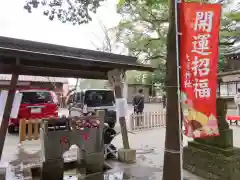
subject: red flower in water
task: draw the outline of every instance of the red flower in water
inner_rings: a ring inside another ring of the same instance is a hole
[[[88,133],[83,133],[84,139],[84,140],[88,140]]]

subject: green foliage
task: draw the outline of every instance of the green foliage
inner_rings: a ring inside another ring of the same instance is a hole
[[[233,20],[231,21],[236,21],[236,22],[240,21],[240,12],[239,12],[235,10],[234,11],[227,13],[226,16],[227,18]]]
[[[125,0],[119,0],[117,6],[119,8],[120,8],[125,4]]]
[[[118,10],[123,17],[123,19],[117,28],[118,30],[118,40],[123,43],[129,50],[129,55],[137,56],[140,62],[153,65],[159,68],[153,73],[148,73],[147,77],[151,77],[151,83],[164,83],[166,71],[165,66],[166,60],[166,38],[168,26],[168,16],[169,16],[167,0],[143,0],[139,1],[131,0],[125,0],[123,4],[122,0]],[[221,20],[220,45],[219,71],[223,71],[225,63],[224,58],[224,53],[228,47],[232,45],[239,38],[240,32],[236,31],[235,25],[240,19],[240,12],[235,10],[229,13],[224,13]],[[224,1],[222,4],[225,6],[230,2]]]
[[[91,13],[96,13],[96,11],[99,7],[101,2],[105,0],[90,0],[92,1],[87,0],[83,1],[83,0],[35,0],[27,0],[24,6],[24,10],[25,8],[31,14],[32,10],[37,8],[40,6],[44,7],[44,9],[43,14],[49,18],[51,20],[57,19],[62,22],[64,23],[69,22],[73,24],[74,25],[78,24],[78,25],[87,23],[92,20],[91,15]]]
[[[123,16],[122,20],[116,28],[117,30],[117,40],[125,45],[128,49],[130,55],[138,57],[139,62],[146,64],[150,64],[158,68],[156,72],[150,73],[144,73],[146,83],[162,83],[164,80],[165,73],[166,43],[166,38],[168,26],[168,9],[167,0],[153,0],[131,1],[126,0],[124,4],[117,11]],[[134,78],[139,79],[139,75]]]
[[[231,12],[227,12],[223,14],[223,16],[221,20],[221,31],[220,35],[221,38],[226,40],[230,38],[231,39],[235,39],[240,36],[240,31],[237,30],[237,24],[240,20],[240,12],[235,11],[237,10],[232,10]]]

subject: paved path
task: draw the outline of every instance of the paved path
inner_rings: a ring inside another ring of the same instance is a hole
[[[3,159],[8,159],[7,156],[8,152],[12,152],[15,151],[19,140],[17,135],[9,135],[8,133],[5,144],[4,153],[7,155],[4,155]],[[147,104],[145,105],[145,109],[146,113],[148,111],[152,112],[153,111],[158,111],[158,109],[161,109],[161,104]],[[67,109],[62,109],[59,111],[63,114],[67,115],[68,113]],[[236,114],[236,111],[234,110],[230,110],[229,109],[228,114]],[[130,104],[129,106],[129,115],[132,111],[133,113],[133,108]],[[119,122],[116,126],[116,130],[119,131],[120,131],[120,127]],[[164,133],[160,136],[157,137],[162,137],[162,141],[164,142]],[[236,136],[237,131],[240,131],[240,130],[236,129],[234,133]],[[239,142],[239,148],[240,146],[240,141],[236,141],[234,142],[237,143]],[[32,149],[34,150],[35,145],[33,145]],[[240,139],[240,132],[239,134],[238,139]],[[151,133],[154,133],[155,129],[153,132],[151,129]],[[28,146],[30,147],[31,146],[31,142]],[[151,143],[151,140],[148,142]],[[135,142],[130,142],[133,143]]]
[[[132,148],[137,150],[137,164],[133,166],[125,165],[116,165],[114,173],[117,173],[125,171],[131,171],[131,175],[135,177],[136,180],[141,179],[140,177],[144,174],[142,171],[150,172],[152,173],[148,175],[155,178],[156,176],[156,180],[161,180],[162,170],[163,165],[165,134],[165,128],[157,129],[139,132],[136,134],[129,134],[129,140]],[[7,161],[8,160],[13,158],[13,154],[17,151],[17,145],[16,136],[8,136],[7,138],[6,145],[4,149],[3,160]],[[24,143],[24,146],[28,152],[35,152],[40,149],[40,141],[28,141]],[[240,134],[240,127],[233,126],[234,134],[234,145],[240,148],[240,140],[239,142]],[[122,147],[122,140],[120,135],[113,140],[113,144],[118,148]],[[203,180],[195,176],[184,171],[185,176],[187,180]],[[191,140],[184,137],[184,145],[186,145],[188,140]],[[156,139],[154,142],[153,138]]]
[[[131,179],[138,180],[145,180],[152,179],[161,180],[163,165],[163,161],[165,129],[161,128],[152,130],[139,132],[136,134],[129,134],[129,140],[132,148],[137,150],[137,163],[133,165],[127,165],[112,163],[114,165],[114,169],[108,173],[112,173],[114,176],[120,172],[124,172],[133,177],[135,177]],[[17,141],[13,141],[17,139],[17,136],[9,135],[6,140],[6,145],[4,149],[3,157],[2,161],[8,161],[14,159],[14,155],[17,151]],[[34,153],[40,149],[40,141],[25,141],[24,146],[25,150],[30,153]],[[122,146],[122,140],[120,135],[113,140],[114,145],[119,148]],[[183,172],[187,180],[202,180],[193,175],[186,172]],[[153,141],[153,137],[157,137],[158,141]],[[186,138],[184,142],[186,145]]]
[[[165,132],[165,128],[161,128],[159,129],[149,130],[140,132],[135,135],[133,134],[129,134],[129,138],[130,144],[132,149],[137,149],[138,154],[137,158],[138,164],[144,167],[150,167],[159,168],[158,174],[161,178],[164,156]],[[233,132],[233,136],[234,146],[236,147],[240,147],[240,140],[239,142],[240,134],[240,127],[232,126]],[[184,170],[184,175],[186,178],[186,180],[202,180],[204,179],[195,176],[185,171]],[[122,145],[122,140],[121,136],[117,136],[113,141],[113,142],[117,147],[121,147]],[[183,145],[186,146],[188,141],[193,140],[185,137],[184,140]],[[154,152],[143,154],[140,153],[151,149],[155,151],[152,151]]]
[[[164,127],[159,129],[151,130],[139,132],[136,134],[129,134],[129,140],[132,148],[137,149],[137,165],[133,167],[117,165],[117,173],[124,171],[131,171],[132,176],[136,177],[135,179],[142,179],[142,176],[146,173],[141,173],[146,171],[148,172],[152,172],[151,177],[157,180],[161,180],[163,161],[164,148],[165,136],[165,131]],[[13,155],[17,153],[18,135],[8,135],[6,139],[4,148],[2,161],[8,161],[13,159]],[[40,141],[28,141],[24,143],[24,147],[30,152],[37,152],[40,148]],[[234,133],[234,144],[236,147],[240,147],[240,127],[233,127]],[[157,104],[147,104],[145,110],[146,111],[158,111],[159,107],[162,108]],[[113,142],[116,147],[120,148],[122,144],[121,134],[115,138]],[[185,176],[189,180],[200,180],[202,179],[185,172]],[[236,111],[232,110],[228,110],[228,114],[236,114]],[[63,114],[67,113],[67,109],[60,109]],[[189,139],[185,138],[184,141],[184,145],[186,145]],[[132,107],[133,106],[129,105],[129,113],[132,112]],[[147,150],[150,153],[146,153]]]
[[[13,152],[17,150],[17,146],[19,139],[17,135],[12,135],[8,134],[5,143],[4,153],[5,155],[3,156],[3,160],[6,160],[10,158],[12,156],[7,154],[10,154],[7,152]],[[151,111],[149,112],[155,111],[159,111],[159,106],[161,110],[161,104],[146,104],[145,107],[145,111]],[[68,110],[63,108],[59,110],[59,112],[64,115],[68,115]],[[34,151],[36,150],[35,143],[33,146],[31,143],[27,143],[29,148],[30,149]],[[129,114],[133,112],[133,106],[131,105],[129,105],[128,112]],[[120,132],[120,127],[119,122],[116,126],[116,130]],[[38,143],[39,145],[39,142]]]
[[[162,174],[163,160],[164,156],[165,128],[157,129],[139,132],[136,134],[129,134],[129,140],[132,148],[137,150],[137,164],[129,166],[130,165],[116,165],[113,172],[114,174],[116,173],[130,171],[132,176],[137,177],[136,180],[141,179],[142,176],[147,172],[151,178],[156,177],[156,180],[160,180]],[[4,149],[3,160],[8,161],[6,160],[12,159],[13,155],[17,150],[17,141],[12,141],[18,137],[8,136],[7,138],[6,145]],[[24,146],[28,152],[35,152],[40,149],[40,141],[28,141],[24,143]],[[239,139],[240,135],[240,127],[232,127],[234,131],[234,142],[235,146],[240,147],[240,143]],[[113,140],[113,144],[119,148],[122,147],[122,140],[120,135]],[[187,180],[200,180],[202,179],[190,174],[184,171],[184,174]],[[184,145],[186,145],[188,140],[191,140],[184,137]],[[154,136],[157,140],[153,140]]]

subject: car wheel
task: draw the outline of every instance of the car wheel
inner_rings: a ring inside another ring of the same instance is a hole
[[[15,126],[14,125],[10,125],[9,127],[8,125],[8,133],[11,134],[15,133]]]

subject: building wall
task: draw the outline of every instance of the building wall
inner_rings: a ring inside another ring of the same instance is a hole
[[[231,97],[232,95],[232,97],[237,93],[237,89],[239,89],[240,87],[240,74],[236,74],[234,75],[228,75],[221,78],[222,81],[219,86],[220,88],[220,96],[224,97],[225,96]]]
[[[60,103],[61,104],[62,104],[62,100],[61,96],[63,93],[63,83],[55,83],[56,89],[55,89],[53,84],[50,82],[33,82],[19,81],[17,85],[17,89],[34,88],[46,89],[53,90],[55,91],[58,97],[58,99]],[[8,90],[10,83],[10,81],[0,81],[0,90]]]
[[[10,86],[10,81],[6,81],[0,80],[0,90],[8,90],[9,84]],[[18,90],[19,89],[29,87],[30,83],[31,82],[18,82],[17,85]]]
[[[24,82],[53,82],[68,83],[68,78],[54,77],[38,76],[21,75],[18,78],[19,81]],[[0,74],[0,80],[3,81],[10,81],[11,79],[11,75],[9,74]]]
[[[51,90],[55,90],[56,93],[62,93],[63,91],[63,84],[61,83],[54,83],[54,86],[52,83],[48,82],[31,82],[30,87],[33,88],[42,88]],[[56,89],[55,87],[56,85]]]
[[[225,56],[226,60],[225,62],[226,62],[224,65],[224,71],[226,71],[239,70],[240,68],[240,55],[232,54],[233,55],[229,55]]]

